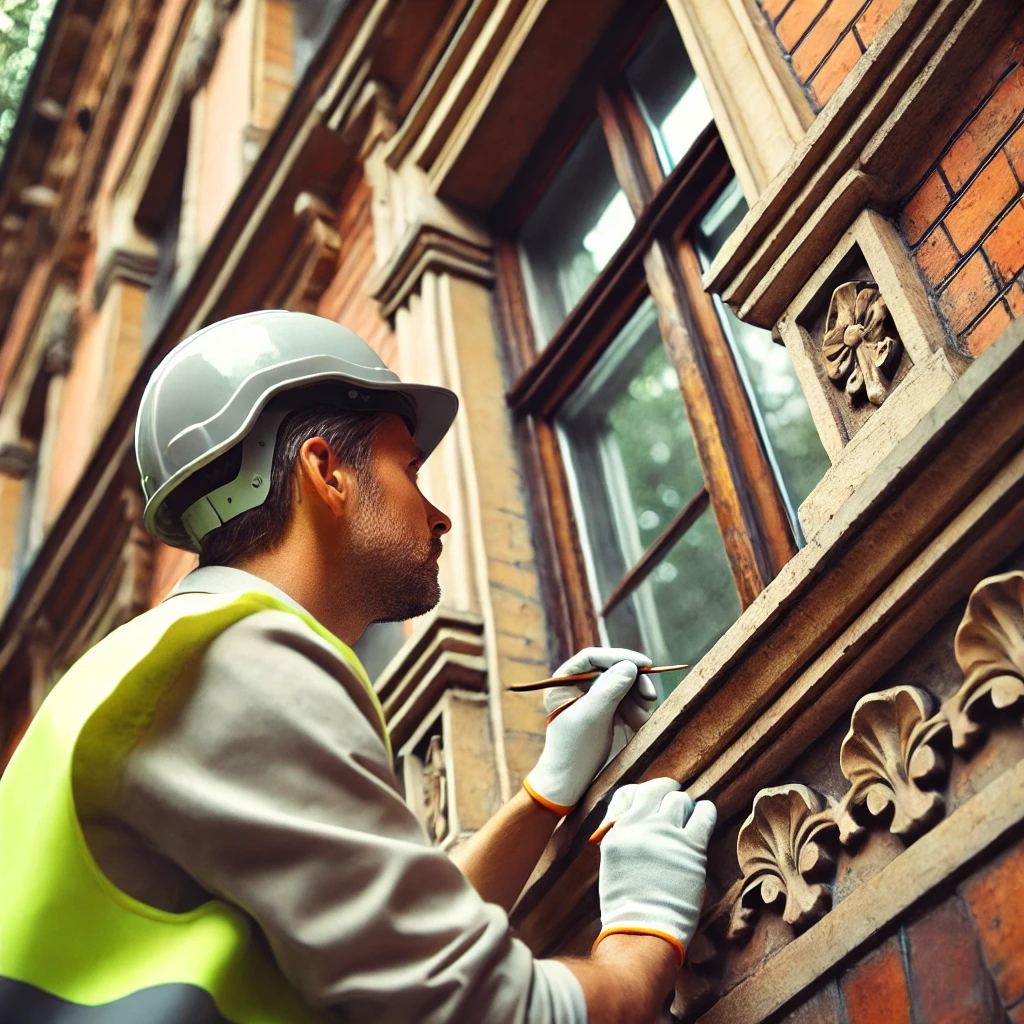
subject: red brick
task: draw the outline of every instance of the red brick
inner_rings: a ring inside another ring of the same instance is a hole
[[[873,0],[870,6],[856,22],[857,31],[864,46],[868,46],[889,18],[901,6],[902,0]]]
[[[950,184],[955,190],[959,190],[981,164],[987,156],[995,150],[1014,121],[1024,109],[1024,76],[1018,71],[1012,73],[996,90],[990,99],[967,126],[942,161],[942,167]]]
[[[978,176],[945,218],[945,224],[954,243],[962,253],[975,244],[1002,213],[1020,191],[1007,159],[1000,151]]]
[[[1000,222],[984,242],[984,248],[995,270],[1004,284],[1013,280],[1024,267],[1024,205],[1018,202]]]
[[[953,278],[939,297],[939,310],[955,334],[961,334],[971,322],[997,295],[998,289],[981,252],[975,254]]]
[[[802,82],[806,82],[836,43],[852,24],[863,4],[863,0],[832,0],[818,21],[792,54],[792,67]]]
[[[965,347],[973,356],[977,356],[996,340],[997,340],[1012,320],[1003,301],[999,301],[966,336],[964,340]]]
[[[916,259],[927,281],[934,287],[947,277],[957,265],[960,255],[952,244],[943,226],[939,225],[924,241],[916,252]]]
[[[1011,316],[1015,319],[1024,314],[1024,289],[1019,283],[1014,285],[1006,295],[1006,299],[1010,309]]]
[[[776,27],[776,33],[780,42],[787,52],[791,50],[830,0],[795,0],[778,23]]]
[[[783,1018],[780,1024],[839,1024],[840,1018],[840,1001],[835,983],[830,983],[827,987],[807,1000],[803,1004]]]
[[[1008,1015],[1011,1024],[1024,1024],[1024,1001],[1011,1010]]]
[[[1024,843],[1019,843],[1000,859],[984,868],[969,880],[964,887],[964,896],[975,923],[984,953],[1003,1001],[1008,1006],[1024,998]]]
[[[829,57],[813,79],[811,86],[812,93],[819,106],[823,106],[839,87],[860,58],[862,50],[850,31]]]
[[[933,172],[921,185],[905,204],[902,214],[902,228],[908,244],[914,245],[943,212],[951,198],[951,194],[937,172]]]
[[[916,1024],[991,1024],[1003,1016],[990,978],[982,961],[968,913],[958,897],[953,897],[907,928]]]
[[[1004,151],[1009,159],[1019,180],[1024,181],[1024,127],[1020,127],[1010,138],[1004,148]]]
[[[762,0],[761,5],[765,13],[772,23],[785,8],[789,0]]]
[[[841,983],[846,1010],[847,1024],[911,1024],[910,998],[898,941],[895,937],[850,970]]]

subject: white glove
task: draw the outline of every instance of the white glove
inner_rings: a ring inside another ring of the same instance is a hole
[[[650,717],[656,702],[656,690],[648,677],[637,675],[637,666],[650,666],[649,659],[633,651],[609,648],[587,648],[561,666],[554,675],[568,675],[590,670],[608,669],[591,682],[552,688],[545,693],[545,705],[549,713],[544,749],[537,764],[524,782],[527,792],[540,803],[559,814],[567,814],[582,796],[611,754],[616,724],[630,722],[635,729]]]
[[[673,779],[659,778],[637,785],[625,785],[614,794],[602,825],[594,835],[602,838],[599,883],[602,929],[594,947],[607,935],[617,933],[643,933],[663,938],[675,947],[682,958],[696,930],[704,895],[706,868],[706,850],[718,815],[711,801],[693,802]]]

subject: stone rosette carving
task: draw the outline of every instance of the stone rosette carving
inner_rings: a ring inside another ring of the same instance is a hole
[[[955,639],[955,656],[965,678],[963,685],[943,707],[951,725],[953,746],[960,752],[971,752],[987,735],[987,724],[998,714],[1020,714],[1024,707],[1024,572],[1014,571],[983,580],[972,593]]]
[[[855,705],[850,728],[841,746],[840,767],[851,786],[836,811],[841,843],[848,845],[862,838],[870,819],[888,820],[890,831],[906,841],[911,841],[936,823],[944,813],[945,801],[935,788],[945,780],[949,767],[945,751],[950,733],[949,723],[943,715],[931,717],[932,697],[925,691],[909,686],[898,687],[866,695]]]
[[[742,941],[748,936],[763,909],[782,903],[782,920],[797,929],[804,929],[825,914],[831,905],[831,892],[823,882],[834,874],[833,840],[836,832],[836,824],[822,797],[804,785],[792,784],[761,790],[756,796],[751,813],[740,828],[737,841],[737,856],[742,874],[740,894],[733,907],[728,933],[730,939]]]
[[[887,306],[876,285],[872,283],[855,281],[842,284],[833,291],[826,317],[822,351],[827,374],[832,381],[843,390],[852,404],[865,399],[879,407],[887,395],[902,354],[902,343],[891,326]]]

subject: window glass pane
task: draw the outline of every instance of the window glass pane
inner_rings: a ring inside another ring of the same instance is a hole
[[[545,344],[607,263],[632,228],[634,219],[627,200],[617,182],[599,123],[595,122],[586,131],[568,157],[521,231],[519,241],[525,280],[539,345]]]
[[[653,302],[648,298],[560,412],[556,420],[568,470],[574,482],[578,516],[585,530],[599,606],[603,604],[629,568],[664,531],[679,510],[703,487],[703,480],[680,395],[678,378],[662,343]]]
[[[820,480],[831,463],[821,443],[787,349],[773,342],[769,332],[741,321],[716,297],[716,304],[726,332],[739,356],[739,363],[760,422],[767,449],[789,500],[794,528],[800,537],[795,510]],[[733,180],[701,220],[695,240],[703,262],[709,264],[748,210],[737,180]]]
[[[659,18],[636,54],[627,67],[626,76],[637,97],[653,134],[664,170],[668,172],[684,157],[705,127],[713,121],[713,114],[702,85],[691,64],[676,26],[670,12],[666,11]]]
[[[648,654],[656,664],[696,663],[740,615],[741,608],[722,540],[712,511],[709,507],[666,554],[661,562],[635,591],[611,610],[604,623],[609,641],[612,645],[632,647]],[[673,689],[680,677],[673,674],[657,677],[663,695]]]

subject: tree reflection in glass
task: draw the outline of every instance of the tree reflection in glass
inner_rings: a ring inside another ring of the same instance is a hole
[[[583,530],[584,550],[597,607],[606,610],[602,622],[609,642],[642,649],[658,662],[696,661],[738,616],[740,607],[724,548],[712,514],[705,510],[674,543],[658,554],[645,578],[608,607],[609,601],[641,560],[663,537],[680,512],[704,492],[704,482],[680,394],[678,378],[662,342],[653,302],[648,297],[560,411],[556,421]]]

